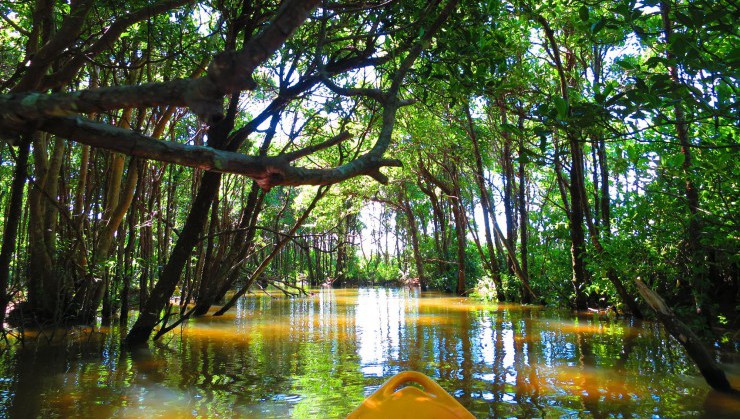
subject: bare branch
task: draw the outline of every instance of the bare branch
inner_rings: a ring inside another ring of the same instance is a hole
[[[350,138],[352,136],[347,132],[343,132],[338,135],[327,141],[314,145],[305,147],[299,150],[294,151],[289,153],[282,154],[281,157],[287,161],[294,161],[300,158],[314,153],[320,150],[325,149],[340,143]]]
[[[254,179],[261,188],[267,190],[279,185],[328,185],[361,175],[368,175],[382,182],[387,182],[387,178],[378,172],[381,167],[402,165],[400,161],[392,159],[377,159],[368,154],[343,165],[333,168],[307,168],[291,166],[290,161],[284,156],[251,156],[204,146],[187,145],[169,141],[161,141],[136,132],[105,124],[99,123],[80,117],[73,118],[49,118],[40,123],[39,129],[73,141],[134,156],[217,172],[240,174]],[[344,138],[344,134],[332,140],[314,147],[321,148]],[[307,149],[299,150],[299,154],[305,153]]]
[[[323,77],[321,82],[333,92],[340,95],[349,97],[358,96],[363,96],[371,98],[381,103],[384,101],[385,97],[384,93],[379,89],[369,88],[347,88],[341,87],[336,84],[327,77]]]

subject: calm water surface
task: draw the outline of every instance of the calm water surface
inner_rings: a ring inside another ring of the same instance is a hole
[[[0,416],[24,418],[185,417],[344,417],[393,374],[406,370],[418,370],[432,377],[478,417],[740,417],[740,402],[718,395],[707,387],[681,351],[654,323],[630,324],[623,321],[515,305],[483,305],[472,300],[408,290],[364,289],[356,290],[322,290],[310,298],[295,299],[254,296],[243,299],[237,309],[222,317],[197,319],[145,350],[127,352],[119,349],[120,332],[101,329],[71,333],[63,344],[32,344],[5,354],[0,365]],[[737,354],[724,354],[732,369],[738,366]]]

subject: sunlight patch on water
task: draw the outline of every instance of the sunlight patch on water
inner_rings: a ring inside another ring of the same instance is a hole
[[[192,324],[181,329],[182,335],[196,339],[204,339],[218,341],[250,341],[250,335],[241,330],[236,329],[232,327],[222,327],[197,324],[198,325]]]
[[[547,330],[550,330],[565,334],[608,334],[625,336],[630,335],[636,335],[640,332],[636,329],[616,322],[602,322],[596,321],[592,322],[580,321],[575,322],[563,321],[546,321],[542,327]]]
[[[614,370],[605,370],[588,367],[561,367],[556,369],[553,375],[558,389],[565,391],[572,395],[578,395],[592,399],[597,399],[603,395],[609,394],[629,398],[639,393],[643,393],[645,389],[638,389],[632,384],[627,382],[625,376],[622,372]]]

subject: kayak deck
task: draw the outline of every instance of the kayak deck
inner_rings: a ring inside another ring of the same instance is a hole
[[[393,418],[432,418],[436,419],[451,418],[475,418],[460,403],[433,380],[420,372],[406,371],[395,375],[387,381],[348,416],[348,419]],[[400,387],[406,384],[415,384],[421,387],[411,386]]]

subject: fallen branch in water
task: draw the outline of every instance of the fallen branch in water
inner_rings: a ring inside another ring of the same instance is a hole
[[[682,345],[699,369],[708,384],[714,389],[721,392],[740,396],[740,392],[732,387],[724,372],[706,347],[695,333],[684,323],[678,319],[659,294],[648,287],[639,277],[635,281],[639,292],[647,303],[655,312],[657,317],[669,333]]]

